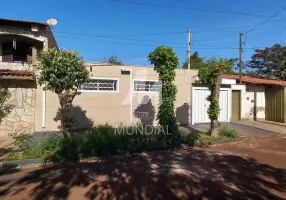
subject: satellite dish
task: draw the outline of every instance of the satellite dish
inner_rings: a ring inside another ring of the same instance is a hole
[[[50,26],[55,26],[57,24],[57,20],[53,18],[51,18],[47,20],[47,24]]]

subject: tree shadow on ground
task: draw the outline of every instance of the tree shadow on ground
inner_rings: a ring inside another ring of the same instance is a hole
[[[185,125],[189,124],[189,114],[190,108],[189,104],[185,103],[184,104],[176,109],[176,116],[177,120],[181,125]]]
[[[73,129],[75,130],[90,129],[93,127],[94,123],[91,119],[86,116],[86,112],[88,111],[82,109],[79,105],[75,106],[74,105],[70,108],[69,117],[72,117],[75,121],[75,123],[73,125]],[[60,108],[57,112],[56,117],[53,119],[56,121],[60,121],[61,119],[61,113]],[[61,127],[58,128],[61,129]]]
[[[4,146],[6,147],[1,147],[0,150],[0,161],[2,161],[5,156],[10,153],[16,150],[14,149],[16,148],[14,148],[10,146],[14,144],[12,142],[11,144]]]
[[[148,95],[144,95],[142,99],[140,104],[138,105],[133,114],[135,118],[139,119],[141,123],[141,124],[146,125],[153,125],[153,124],[155,117],[155,109],[149,96]]]
[[[5,198],[17,199],[17,197],[29,199],[66,199],[71,196],[74,199],[285,199],[285,188],[286,180],[285,176],[286,170],[259,163],[255,160],[232,155],[225,154],[200,150],[180,150],[182,151],[164,152],[149,154],[144,154],[136,157],[124,158],[116,158],[97,160],[93,162],[85,162],[69,164],[47,166],[35,171],[13,183],[3,183],[0,195]]]

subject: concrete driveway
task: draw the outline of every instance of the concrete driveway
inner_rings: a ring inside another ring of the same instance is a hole
[[[272,199],[286,200],[286,138],[263,138],[217,145],[209,148],[199,148],[177,151],[159,152],[132,157],[97,160],[87,162],[22,169],[1,169],[0,186],[0,193],[1,199],[40,199],[73,199],[77,200],[85,199],[164,199]]]

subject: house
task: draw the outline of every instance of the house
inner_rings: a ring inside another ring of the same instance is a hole
[[[219,103],[221,111],[218,119],[222,122],[227,122],[243,120],[266,120],[280,122],[286,122],[286,81],[268,79],[256,78],[248,76],[242,76],[242,84],[239,83],[239,75],[233,75],[225,74],[222,80],[222,84]],[[210,122],[207,113],[207,109],[210,103],[205,99],[210,93],[207,87],[194,83],[192,90],[192,124]],[[198,80],[197,75],[193,79]]]
[[[37,51],[49,48],[58,48],[48,23],[43,23],[19,20],[5,19],[0,19],[0,87],[8,89],[11,94],[10,104],[14,107],[7,116],[1,116],[0,123],[0,135],[3,135],[20,130],[24,130],[28,132],[34,132],[35,122],[36,92],[37,86],[36,81]]]

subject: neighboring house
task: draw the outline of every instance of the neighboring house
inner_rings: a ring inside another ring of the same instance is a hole
[[[227,74],[223,77],[220,95],[220,107],[221,111],[219,117],[219,121],[226,122],[244,120],[266,120],[280,122],[286,122],[286,81],[278,80],[256,78],[247,76],[242,76],[242,84],[239,84],[239,75],[229,75]],[[206,123],[210,121],[208,117],[207,110],[210,103],[205,99],[210,93],[207,87],[194,83],[192,91],[192,108],[192,124],[201,123]],[[197,80],[197,77],[192,77],[196,80]]]
[[[6,116],[2,117],[0,120],[0,135],[6,135],[9,133],[19,131],[34,132],[35,128],[36,89],[37,89],[36,79],[37,51],[50,48],[58,48],[55,40],[48,24],[44,23],[6,19],[0,19],[0,88],[7,88],[11,94],[10,104],[14,105],[12,111]]]

